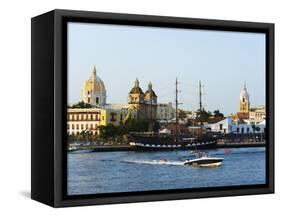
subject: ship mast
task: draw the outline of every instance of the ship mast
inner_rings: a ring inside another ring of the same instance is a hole
[[[201,80],[199,80],[199,116],[200,114],[199,118],[200,116],[199,122],[200,120],[200,132],[202,135],[202,124],[203,126],[202,119],[202,97],[201,84]]]
[[[176,97],[175,101],[176,111],[176,127],[175,125],[176,129],[176,145],[178,142],[178,80],[176,77],[176,84],[175,82],[176,88]]]

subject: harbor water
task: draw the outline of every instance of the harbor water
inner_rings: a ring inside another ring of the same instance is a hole
[[[98,152],[76,151],[68,153],[67,190],[68,195],[94,194],[105,193],[143,191],[169,189],[179,189],[207,187],[230,186],[261,184],[266,184],[266,172],[265,147],[259,148],[233,148],[231,151],[223,149],[209,150],[208,154],[213,157],[220,157],[224,158],[221,166],[213,168],[201,168],[184,165],[184,161],[191,157],[189,151],[180,150],[176,151],[140,152],[131,151],[109,152]]]

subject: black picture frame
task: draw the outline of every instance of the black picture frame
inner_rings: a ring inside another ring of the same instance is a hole
[[[32,103],[32,119],[31,170],[32,174],[31,181],[31,198],[54,207],[60,207],[88,205],[138,202],[214,197],[274,193],[274,23],[263,23],[217,20],[171,17],[125,14],[64,10],[54,10],[33,18],[31,22],[31,53]],[[266,156],[267,160],[266,171],[267,185],[258,185],[223,187],[177,190],[167,190],[90,195],[66,196],[66,148],[65,143],[66,135],[67,77],[67,59],[66,22],[75,21],[91,23],[117,24],[126,25],[181,28],[249,32],[261,32],[266,34],[266,101],[267,141]]]

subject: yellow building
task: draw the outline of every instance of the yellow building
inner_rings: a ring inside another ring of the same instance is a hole
[[[125,116],[120,110],[108,109],[100,109],[101,118],[100,125],[101,125],[105,126],[109,124],[113,124],[113,125],[117,126],[123,123]]]

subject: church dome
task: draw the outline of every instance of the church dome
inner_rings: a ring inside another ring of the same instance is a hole
[[[84,83],[82,87],[81,94],[81,100],[85,102],[90,104],[99,106],[101,105],[105,105],[106,103],[106,89],[103,81],[97,76],[96,68],[95,66],[91,75]]]
[[[96,69],[95,66],[92,74],[89,78],[85,83],[86,83],[87,89],[89,89],[93,90],[94,93],[101,93],[106,92],[105,86],[103,81],[96,75]]]

